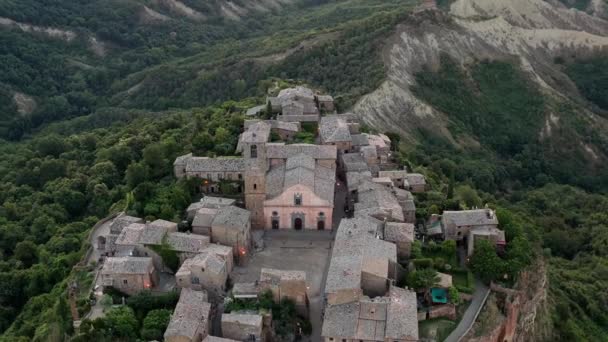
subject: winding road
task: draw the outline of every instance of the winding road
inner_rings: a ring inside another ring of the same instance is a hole
[[[469,306],[457,326],[443,342],[458,342],[468,333],[479,314],[490,292],[489,287],[479,280],[476,280],[473,298]]]

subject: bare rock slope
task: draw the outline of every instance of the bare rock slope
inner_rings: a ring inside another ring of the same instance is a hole
[[[396,130],[407,137],[412,135],[418,127],[425,127],[444,134],[448,139],[452,139],[447,128],[447,117],[413,95],[410,88],[415,82],[414,74],[426,66],[437,67],[442,53],[465,65],[476,60],[487,59],[516,60],[545,93],[555,96],[570,96],[577,91],[571,81],[553,65],[554,58],[570,51],[580,53],[608,48],[608,21],[579,11],[551,4],[542,0],[458,0],[452,4],[449,14],[434,9],[417,13],[398,27],[397,31],[386,46],[383,57],[388,73],[386,81],[375,91],[360,99],[354,109],[366,124],[384,130]],[[590,120],[601,121],[600,125],[606,125],[605,120],[588,113]]]

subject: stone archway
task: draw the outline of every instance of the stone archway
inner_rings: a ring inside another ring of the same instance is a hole
[[[303,226],[303,222],[302,218],[298,217],[294,219],[294,229],[297,230],[302,230]]]
[[[105,250],[106,244],[106,237],[104,236],[98,236],[97,239],[97,249],[100,250]]]
[[[320,230],[325,230],[325,221],[323,220],[319,220],[317,223],[317,229]]]
[[[296,230],[301,230],[305,228],[305,214],[301,212],[297,213],[293,213],[291,214],[292,228]]]

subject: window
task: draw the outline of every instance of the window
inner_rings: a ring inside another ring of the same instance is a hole
[[[320,217],[324,217],[325,215],[325,213],[324,212],[320,212],[319,215]]]
[[[256,190],[257,188],[257,184],[253,184],[253,189]]]
[[[128,283],[127,279],[123,279],[123,284],[126,284],[124,285],[128,284]]]
[[[250,157],[253,158],[257,158],[257,145],[252,145],[250,148]]]
[[[240,172],[238,175],[238,180],[242,180],[242,175]]]
[[[458,236],[462,236],[460,235],[463,233],[459,232],[457,234]]]
[[[201,268],[201,272],[205,272],[205,268]]]
[[[295,194],[294,199],[294,203],[297,207],[298,206],[302,205],[302,194]]]
[[[200,282],[199,278],[197,277],[193,277],[191,282],[193,283],[191,284],[199,284]]]
[[[278,212],[277,211],[273,211],[272,214],[274,216],[278,216]]]

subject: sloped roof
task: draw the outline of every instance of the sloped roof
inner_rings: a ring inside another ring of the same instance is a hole
[[[444,211],[441,218],[442,224],[446,225],[451,223],[457,226],[466,226],[489,225],[498,225],[498,220],[494,212],[490,209],[473,209],[475,210],[452,211]]]
[[[192,157],[187,161],[186,166],[186,172],[244,172],[245,168],[245,163],[244,159],[240,158],[224,157],[213,158],[205,157]]]
[[[214,219],[217,214],[218,209],[213,208],[202,208],[197,210],[193,219],[192,224],[193,227],[211,227]]]
[[[109,275],[114,274],[148,274],[149,270],[153,267],[152,258],[148,257],[108,257],[104,262],[101,273]]]
[[[180,294],[180,298],[173,313],[169,324],[164,334],[165,339],[172,336],[185,336],[192,340],[196,338],[195,334],[199,326],[207,327],[211,310],[211,304],[207,302],[207,293],[204,291],[195,291],[188,288],[183,288]]]
[[[323,143],[342,142],[347,142],[351,141],[351,136],[349,128],[347,122],[344,120],[335,116],[325,116],[327,117],[322,117],[319,126],[319,134]]]
[[[144,231],[146,227],[146,225],[142,223],[133,223],[122,229],[122,230],[115,242],[116,245],[135,245],[140,243],[140,238]]]
[[[384,239],[388,241],[397,242],[414,242],[414,225],[410,223],[387,222],[385,226],[384,233]]]
[[[195,253],[201,250],[210,243],[209,237],[201,235],[185,233],[177,232],[172,232],[167,235],[167,243],[171,246],[173,250],[180,252]]]
[[[273,168],[266,174],[266,193],[268,198],[274,198],[293,186],[298,185],[302,185],[307,187],[313,191],[316,195],[332,204],[334,200],[335,176],[335,170],[317,165],[312,157],[303,153],[299,153],[288,158],[286,163]]]
[[[234,206],[227,206],[219,209],[212,223],[213,226],[220,225],[239,230],[239,231],[244,232],[247,228],[250,218],[251,214],[248,210],[244,209]]]
[[[417,302],[415,292],[393,286],[392,285],[389,291],[390,303],[388,307],[387,314],[385,337],[390,340],[397,340],[401,339],[418,341],[419,336],[417,314]]]
[[[331,159],[335,160],[337,157],[337,147],[332,145],[297,144],[271,143],[266,143],[266,154],[268,159],[287,159],[288,157],[303,153],[310,156],[315,159]]]

